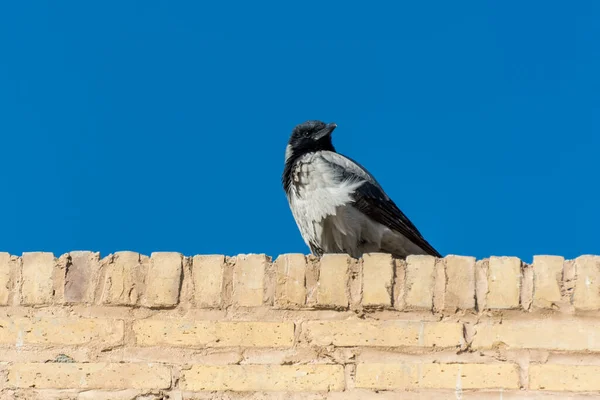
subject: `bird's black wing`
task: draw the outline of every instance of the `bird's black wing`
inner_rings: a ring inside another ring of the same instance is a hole
[[[419,231],[409,219],[382,190],[370,182],[366,182],[354,191],[353,197],[354,201],[353,206],[372,219],[393,230],[400,233],[429,254],[436,257],[442,257],[423,237]]]
[[[379,184],[368,171],[354,161],[337,153],[329,152],[323,156],[337,172],[341,179],[353,181],[366,181],[356,189],[351,196],[354,201],[353,206],[360,211],[375,221],[403,235],[430,255],[437,257],[442,257],[440,253],[431,246],[423,237],[416,227],[409,219],[385,193]]]

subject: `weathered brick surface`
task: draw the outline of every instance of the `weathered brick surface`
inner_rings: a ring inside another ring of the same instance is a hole
[[[91,342],[97,342],[116,345],[122,342],[124,335],[124,322],[120,320],[115,320],[92,318],[58,318],[54,317],[34,318],[6,318],[0,318],[0,344],[13,344],[19,347],[30,344],[52,344],[79,345]]]
[[[234,267],[233,278],[233,298],[236,305],[248,307],[255,307],[263,304],[264,286],[264,282],[266,265],[268,261],[265,255],[252,254],[250,255],[242,255],[238,256]]]
[[[403,390],[377,391],[366,389],[353,389],[342,392],[331,392],[325,397],[317,397],[318,400],[431,400],[589,400],[595,397],[586,393],[569,393],[534,391],[528,391],[516,389],[479,389],[463,390],[459,388],[453,389],[421,389],[410,391]],[[283,400],[273,396],[272,400]],[[256,397],[256,399],[268,400],[262,397]]]
[[[600,391],[600,365],[544,365],[534,364],[529,367],[529,372],[530,388],[535,390],[558,391]]]
[[[519,376],[518,367],[513,364],[445,364],[441,363],[429,364],[379,364],[358,364],[356,374],[356,388],[363,388],[385,390],[395,389],[410,390],[425,388],[448,389],[515,389],[519,387]]]
[[[390,254],[375,253],[367,254],[363,257],[363,272],[362,281],[363,285],[362,302],[363,306],[379,306],[390,307],[392,304],[392,291],[394,268],[393,260]]]
[[[140,389],[165,389],[171,386],[171,369],[165,366],[158,365],[131,363],[125,364],[103,363],[15,363],[8,367],[7,387],[14,388],[64,389],[68,388],[85,389],[119,389],[123,388]]]
[[[596,310],[600,309],[600,257],[596,256],[582,256],[577,258],[575,263],[576,269],[576,283],[573,295],[573,304],[577,309],[584,310]]]
[[[279,256],[275,262],[276,270],[276,280],[275,305],[282,308],[289,307],[301,307],[305,304],[306,298],[306,260],[304,255],[300,254],[287,254]]]
[[[64,294],[66,303],[93,303],[95,294],[96,283],[99,276],[100,266],[100,254],[87,251],[75,251],[69,253],[70,259],[69,265],[66,272]]]
[[[16,270],[15,261],[13,261],[12,256],[8,253],[0,252],[0,306],[4,305],[8,305],[11,298],[11,293],[14,289],[14,277]]]
[[[182,257],[180,253],[157,252],[152,253],[149,266],[146,282],[145,299],[144,304],[150,307],[173,306],[179,303],[179,292],[182,274]]]
[[[475,280],[476,302],[478,311],[484,310],[488,307],[486,301],[488,293],[488,282],[487,278],[489,269],[489,260],[487,259],[476,261],[475,270]]]
[[[534,279],[533,266],[528,264],[522,264],[522,269],[520,303],[521,309],[526,311],[530,310],[533,303],[534,291]]]
[[[405,302],[407,306],[417,308],[432,309],[433,305],[434,271],[435,273],[435,258],[430,256],[411,256],[406,257],[406,290]]]
[[[179,253],[154,253],[151,258],[124,250],[101,260],[96,252],[71,252],[65,267],[62,257],[57,261],[51,253],[27,253],[19,258],[0,252],[0,305],[7,305],[15,298],[24,305],[40,305],[63,301],[70,304],[93,303],[121,306],[141,306],[150,308],[175,307],[181,303],[180,294],[185,290],[194,307],[218,309],[232,305],[246,307],[273,306],[282,309],[294,309],[310,307],[343,309],[349,306],[387,308],[395,306],[398,310],[448,312],[486,308],[491,310],[514,309],[528,309],[532,303],[537,308],[555,308],[570,300],[577,310],[588,311],[600,310],[600,256],[582,256],[570,263],[557,256],[535,256],[533,266],[523,265],[519,259],[512,257],[494,257],[476,263],[473,257],[448,256],[442,260],[427,256],[410,256],[404,261],[392,260],[389,254],[366,254],[356,266],[351,258],[342,254],[327,254],[320,260],[318,269],[312,268],[302,254],[284,254],[271,264],[265,255],[256,254],[236,256],[226,263],[224,256],[194,256],[191,260],[191,283],[183,286],[183,264],[187,263]],[[566,266],[563,288],[562,265]]]
[[[332,344],[336,346],[381,346],[388,347],[411,346],[438,347],[456,347],[461,345],[463,340],[463,326],[459,323],[407,321],[394,320],[390,321],[372,321],[353,320],[349,321],[310,321],[306,325],[308,339],[311,343],[321,346],[326,346]]]
[[[194,288],[195,302],[197,306],[205,308],[215,308],[220,307],[223,303],[223,282],[225,262],[224,256],[220,255],[197,255],[193,257],[192,272]]]
[[[183,371],[182,378],[182,389],[193,391],[271,391],[319,391],[342,390],[344,386],[344,368],[340,365],[307,365],[285,366],[249,365],[212,366],[202,365],[195,365],[189,370]]]
[[[600,351],[600,321],[580,319],[569,319],[557,320],[549,319],[541,320],[532,318],[531,320],[517,321],[506,320],[501,323],[495,322],[486,322],[477,324],[475,337],[472,344],[473,348],[491,348],[498,344],[502,343],[511,348],[564,350],[577,351]]]
[[[325,254],[321,260],[320,271],[317,293],[317,303],[322,306],[337,307],[347,307],[349,302],[348,293],[348,278],[350,258],[346,255],[336,254]]]
[[[538,397],[540,393],[536,392],[536,397],[529,396],[517,390],[493,389],[468,390],[464,391],[460,389],[418,389],[410,391],[404,390],[387,390],[383,391],[379,390],[361,389],[356,388],[342,392],[332,392],[318,400],[421,400],[520,400],[525,399],[548,400],[557,400],[553,393],[548,394],[547,397]],[[576,399],[568,396],[567,400],[574,400]]]
[[[445,272],[447,279],[445,290],[444,303],[444,309],[452,311],[459,309],[463,310],[475,308],[475,263],[476,261],[474,257],[469,257],[449,256],[445,258]]]
[[[102,298],[103,304],[116,305],[133,305],[137,304],[144,279],[140,256],[138,253],[124,251],[115,253],[105,266],[105,271]]]
[[[520,303],[521,273],[521,262],[518,258],[512,257],[490,257],[488,271],[488,292],[486,300],[486,307],[492,309],[505,309],[518,308]]]
[[[512,257],[494,257],[477,261],[471,257],[448,256],[440,260],[427,256],[410,256],[405,260],[394,260],[387,254],[371,253],[356,261],[346,255],[330,254],[320,259],[300,254],[283,254],[274,261],[260,254],[225,257],[221,255],[185,257],[178,253],[153,253],[151,257],[124,251],[102,258],[95,252],[74,252],[56,257],[51,253],[26,253],[20,257],[0,252],[0,400],[17,398],[26,400],[157,399],[288,399],[292,400],[447,399],[579,399],[600,397],[600,256],[582,256],[570,261],[558,256],[535,256],[531,265]]]
[[[122,400],[143,399],[142,395],[143,391],[139,389],[126,389],[122,390],[107,391],[103,390],[89,390],[79,393],[76,400]],[[154,400],[151,396],[150,400]]]
[[[561,301],[561,293],[560,284],[562,277],[564,261],[564,257],[554,256],[534,256],[533,261],[533,268],[535,284],[535,289],[533,303],[534,307],[547,308],[552,308],[552,305]]]
[[[22,304],[30,305],[41,304],[47,304],[52,302],[53,292],[53,276],[55,264],[55,259],[53,253],[41,252],[32,252],[28,253],[24,253],[22,259],[22,279],[21,298]]]
[[[191,347],[230,347],[234,346],[253,347],[289,347],[293,345],[294,335],[294,324],[290,322],[255,322],[239,321],[233,322],[180,320],[176,321],[144,319],[134,322],[133,329],[136,339],[136,343],[141,346],[155,346],[159,345]]]

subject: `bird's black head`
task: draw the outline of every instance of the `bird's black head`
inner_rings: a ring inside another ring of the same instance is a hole
[[[335,123],[326,124],[323,122],[315,120],[310,120],[296,126],[293,130],[286,149],[285,158],[285,166],[282,178],[282,182],[286,192],[290,191],[292,168],[296,161],[305,154],[322,150],[331,151],[335,151],[331,138],[331,134],[336,127]]]
[[[331,134],[336,127],[335,123],[326,124],[323,122],[316,120],[310,120],[296,126],[293,130],[288,143],[288,153],[292,152],[296,155],[304,154],[310,152],[322,150],[327,150],[334,151],[331,138]]]

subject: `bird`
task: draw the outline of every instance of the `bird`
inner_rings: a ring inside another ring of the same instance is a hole
[[[337,152],[332,144],[332,133],[338,125],[334,123],[327,123],[317,120],[309,120],[294,126],[285,150],[285,161],[281,180],[292,214],[303,239],[313,255],[320,256],[327,253],[344,253],[357,259],[366,253],[387,253],[398,259],[404,259],[410,255],[430,255],[436,257],[442,256],[423,236],[416,227],[387,194],[371,173],[354,160]]]

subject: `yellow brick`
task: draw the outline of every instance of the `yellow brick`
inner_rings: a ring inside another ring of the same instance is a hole
[[[577,309],[584,310],[596,310],[600,309],[600,256],[582,256],[575,259],[576,271],[576,282],[573,297],[573,304]]]
[[[322,306],[343,307],[347,307],[349,301],[347,293],[348,273],[348,269],[350,257],[344,254],[324,254],[321,259],[319,279],[317,293],[317,303]]]
[[[344,389],[344,368],[340,365],[291,365],[287,366],[275,365],[234,365],[220,366],[194,365],[191,369],[182,371],[181,386],[183,390],[194,391],[283,391],[295,392],[302,391],[339,391]]]
[[[600,321],[569,318],[564,320],[541,320],[511,321],[505,320],[501,323],[481,323],[476,326],[476,333],[471,346],[476,349],[494,347],[495,344],[504,343],[510,348],[537,349],[581,351],[600,351]]]
[[[305,286],[306,268],[307,268],[305,256],[301,254],[285,254],[278,257],[275,262],[276,276],[275,301],[276,306],[281,307],[300,307],[304,305],[306,300],[306,290]]]
[[[136,305],[140,292],[139,294],[138,288],[141,283],[140,260],[140,255],[134,252],[124,251],[115,253],[111,262],[106,265],[106,270],[102,297],[102,303],[114,305]]]
[[[28,388],[26,389],[5,389],[0,392],[0,400],[76,400],[76,393],[70,389],[42,389]],[[111,400],[124,400],[122,399],[116,398]],[[93,399],[96,400],[102,400],[100,399]]]
[[[53,344],[76,345],[91,342],[98,342],[106,344],[120,344],[123,340],[124,324],[122,320],[116,320],[89,318],[67,318],[45,317],[43,318],[0,318],[0,343],[19,346],[30,344]]]
[[[415,389],[419,387],[419,365],[415,364],[384,364],[374,363],[372,364],[358,364],[356,368],[355,387],[359,388],[378,389]]]
[[[8,305],[11,295],[13,288],[14,283],[12,279],[15,266],[15,262],[12,260],[12,256],[8,253],[0,252],[0,305]]]
[[[409,255],[406,259],[406,305],[410,307],[432,309],[433,305],[433,294],[435,266],[435,258],[431,256],[419,255]]]
[[[197,255],[193,257],[193,266],[192,273],[193,277],[195,302],[197,306],[204,308],[216,308],[221,307],[223,300],[222,296],[223,284],[223,278],[225,262],[224,256],[220,255]]]
[[[77,400],[124,400],[141,399],[143,392],[139,389],[123,389],[125,390],[111,391],[87,390],[88,391],[80,392],[77,396]]]
[[[406,346],[425,347],[457,347],[463,343],[463,328],[461,323],[406,321],[391,320],[381,321],[345,320],[347,321],[310,321],[306,323],[308,340],[314,345],[325,346],[332,344],[339,347],[357,346],[373,346],[396,347]]]
[[[234,346],[253,347],[292,347],[294,340],[294,324],[290,322],[247,322],[243,321],[235,322],[205,321],[159,320],[146,319],[134,321],[133,328],[138,346],[157,346],[162,345],[180,347],[230,347]]]
[[[476,301],[478,312],[487,308],[486,303],[487,294],[488,290],[488,281],[489,259],[484,259],[482,260],[476,261],[475,271],[476,281],[475,287],[476,293]]]
[[[486,307],[489,309],[504,309],[519,308],[520,300],[521,274],[521,260],[515,257],[490,257],[489,261],[488,278],[488,292],[486,300]]]
[[[388,307],[392,305],[391,301],[393,280],[393,260],[390,254],[377,253],[363,254],[363,285],[362,304],[365,306],[383,306]]]
[[[451,256],[445,258],[445,263],[447,280],[444,307],[447,310],[453,311],[457,309],[466,310],[475,308],[475,265],[476,259],[473,257]]]
[[[562,279],[564,261],[564,257],[554,256],[534,256],[533,261],[534,283],[535,287],[534,291],[533,306],[541,308],[551,308],[553,303],[561,301],[560,283]]]
[[[562,391],[600,391],[600,366],[594,365],[556,365],[546,364],[542,365],[534,364],[529,367],[530,390],[537,390]]]
[[[169,368],[160,364],[114,363],[16,363],[8,367],[8,377],[6,386],[12,388],[25,388],[34,387],[38,389],[121,389],[125,388],[134,389],[165,389],[171,386],[171,372]]]
[[[173,306],[178,304],[179,298],[182,269],[182,254],[174,252],[155,252],[151,254],[150,263],[146,280],[145,300],[143,305],[151,307]]]
[[[448,393],[439,394],[439,392],[435,393],[430,393],[432,392],[425,393],[421,391],[417,392],[405,392],[399,393],[396,391],[377,391],[366,389],[347,389],[342,392],[330,392],[325,399],[328,400],[443,400],[448,400]]]
[[[55,259],[53,253],[43,252],[32,252],[28,253],[23,253],[22,260],[22,277],[21,300],[22,304],[30,305],[37,304],[47,304],[52,302],[53,290],[53,275],[55,263]]]
[[[356,388],[363,388],[384,390],[403,389],[401,390],[424,389],[514,389],[519,388],[519,375],[517,366],[510,364],[423,364],[403,363],[401,364],[358,364],[356,372]]]
[[[513,364],[441,364],[435,363],[423,365],[420,383],[420,388],[453,389],[459,388],[464,389],[493,389],[497,388],[508,389],[519,389],[519,371],[517,365]]]
[[[389,391],[362,389],[352,389],[341,392],[329,392],[326,398],[321,397],[309,398],[301,397],[296,399],[287,397],[285,400],[383,400],[590,400],[594,398],[586,393],[570,393],[560,396],[555,393],[514,389],[500,389],[464,390],[456,389],[423,389],[412,391]],[[282,400],[282,398],[274,396],[268,400]],[[261,400],[266,400],[268,398],[260,397]]]
[[[249,255],[239,255],[235,264],[233,274],[233,300],[236,305],[250,307],[261,306],[263,303],[265,270],[268,262],[267,257],[263,254],[251,254]]]
[[[99,253],[95,253],[87,251],[76,251],[69,253],[70,264],[66,272],[64,294],[66,303],[93,303],[94,299],[94,294],[96,287],[96,282],[100,271]]]

